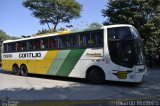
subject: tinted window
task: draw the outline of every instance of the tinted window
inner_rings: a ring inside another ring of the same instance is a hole
[[[33,45],[33,40],[30,41],[26,41],[26,44],[27,48],[25,49],[29,50],[33,50],[33,47],[36,47],[34,46]]]
[[[44,38],[40,40],[41,45],[41,49],[48,49],[48,38]]]
[[[131,39],[130,29],[127,27],[120,27],[118,28],[109,28],[108,31],[108,35],[109,39],[108,40],[109,53],[112,61],[116,64],[123,66],[129,67],[133,67],[133,66],[135,63],[134,59],[135,57],[134,42],[133,38],[131,41],[130,37]]]
[[[4,44],[3,48],[3,52],[7,52],[7,44]]]
[[[50,49],[54,49],[58,47],[58,37],[50,37],[49,40],[49,47]]]
[[[21,42],[21,51],[27,50],[27,45],[25,41]]]
[[[131,35],[129,27],[118,27],[114,28],[108,28],[108,38],[111,39],[119,39],[124,40],[132,37],[131,36]]]
[[[80,34],[80,45],[83,46],[94,46],[103,45],[103,31],[101,30],[96,30],[98,31],[93,31],[87,32]]]
[[[16,42],[16,51],[20,51],[21,49],[21,42]]]
[[[40,40],[41,39],[37,39],[35,40],[34,41],[34,47],[32,47],[36,50],[39,50],[41,45]]]
[[[3,51],[6,52],[11,52],[12,50],[11,51],[12,47],[12,46],[9,42],[8,44],[4,44]]]
[[[65,35],[61,35],[50,37],[41,38],[29,40],[19,41],[12,43],[4,44],[3,52],[18,52],[39,50],[56,49],[61,49],[78,48],[93,48],[100,45],[102,46],[103,44],[103,30],[92,30],[94,31],[89,31],[77,33],[74,33]]]
[[[59,48],[66,48],[67,46],[67,36],[63,35],[61,36],[59,36]]]
[[[73,35],[69,35],[68,38],[68,47],[78,47],[79,45],[79,37],[81,37],[77,34],[78,35],[74,34]]]
[[[90,42],[89,41],[90,33],[81,33],[80,36],[80,45],[83,46],[88,46],[90,44],[88,43],[92,43]]]
[[[116,28],[108,28],[107,32],[108,30],[108,38],[113,39],[111,38],[116,39],[118,38]]]
[[[15,52],[16,50],[16,43],[11,43],[12,48],[11,46],[11,48],[12,50],[10,51]]]
[[[102,45],[103,43],[103,32],[101,31],[95,31],[94,33],[93,31],[91,35],[94,43],[94,45]]]
[[[125,40],[127,41],[110,41],[109,44],[109,53],[112,61],[117,64],[122,66],[133,67],[134,63],[135,65],[136,56],[135,58],[134,54],[135,56],[134,49],[133,41],[129,41]]]

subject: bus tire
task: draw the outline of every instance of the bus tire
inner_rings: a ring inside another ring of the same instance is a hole
[[[101,68],[97,67],[91,67],[93,68],[89,68],[89,70],[87,72],[86,77],[89,82],[96,84],[100,84],[104,82],[105,80],[105,74]]]
[[[28,70],[26,66],[27,65],[21,65],[20,70],[20,74],[23,76],[27,76],[28,74]]]
[[[16,75],[20,75],[20,70],[17,64],[14,64],[12,67],[12,72],[11,73]]]

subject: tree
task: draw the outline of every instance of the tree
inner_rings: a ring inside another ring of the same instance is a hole
[[[43,24],[47,24],[50,31],[52,29],[49,27],[49,23],[53,24],[53,31],[56,31],[57,25],[60,23],[69,23],[72,19],[76,19],[80,17],[80,12],[82,8],[82,5],[81,5],[77,2],[74,0],[27,0],[23,1],[23,6],[27,8],[32,11],[32,13],[36,18],[40,19],[40,23]]]
[[[136,27],[140,33],[141,36],[144,40],[144,48],[148,61],[152,63],[153,64],[155,64],[155,58],[158,54],[160,58],[160,54],[160,14],[160,0],[112,0],[106,5],[106,9],[103,9],[102,12],[103,16],[107,18],[104,24],[130,24]]]
[[[1,51],[1,47],[2,43],[4,40],[8,40],[9,38],[9,37],[4,31],[0,29],[0,51]],[[1,59],[1,52],[0,53],[0,61]],[[1,61],[0,64],[1,66]]]
[[[10,38],[3,30],[0,30],[0,41],[7,40]]]
[[[99,29],[102,27],[99,23],[95,22],[93,23],[91,23],[87,29],[86,27],[86,30],[90,30]]]
[[[144,49],[146,54],[148,65],[152,67],[153,66],[160,66],[160,16],[156,17],[152,20],[148,22],[148,23],[143,26],[142,31],[143,31],[145,32],[141,32],[145,34],[146,35],[143,35],[148,37],[144,39],[146,39],[144,42]]]

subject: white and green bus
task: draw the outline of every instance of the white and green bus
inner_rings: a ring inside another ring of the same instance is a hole
[[[84,31],[70,32],[57,33],[51,34],[46,34],[42,36],[38,36],[26,38],[15,40],[8,40],[3,42],[2,47],[2,70],[9,71],[25,76],[29,73],[36,74],[50,75],[67,77],[86,78],[90,81],[95,83],[99,83],[105,80],[119,81],[130,82],[141,82],[147,70],[145,65],[144,58],[142,50],[142,41],[137,31],[133,26],[129,25],[111,25],[107,26],[103,26],[101,29]]]

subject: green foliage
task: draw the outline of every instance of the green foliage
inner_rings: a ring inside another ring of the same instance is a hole
[[[20,37],[10,36],[9,40],[10,39],[13,40],[20,39]]]
[[[7,40],[10,38],[3,30],[0,30],[0,41]]]
[[[140,33],[141,36],[144,40],[144,48],[146,55],[148,64],[154,65],[157,63],[157,59],[159,62],[160,65],[160,62],[160,21],[160,0],[115,0],[110,2],[106,5],[106,9],[103,9],[102,12],[103,16],[107,18],[105,22],[104,21],[105,26],[107,24],[130,24],[136,27]],[[159,58],[159,60],[158,59]]]
[[[52,30],[55,31],[57,27],[58,24],[61,23],[69,23],[72,19],[76,19],[80,17],[80,12],[82,7],[83,6],[79,4],[79,3],[74,0],[26,0],[23,2],[23,6],[27,8],[32,11],[32,13],[36,18],[40,19],[40,23],[43,24],[47,24],[49,29],[51,30],[50,27],[49,28],[49,23],[53,24],[53,28]]]
[[[86,30],[90,30],[99,29],[102,27],[99,23],[95,22],[93,23],[91,23],[87,29],[86,27]]]
[[[45,29],[41,29],[43,30],[38,30],[38,31],[35,36],[38,35],[42,34],[51,33],[52,31]]]

